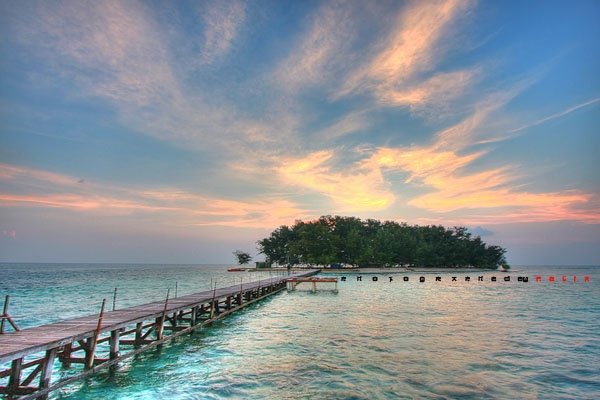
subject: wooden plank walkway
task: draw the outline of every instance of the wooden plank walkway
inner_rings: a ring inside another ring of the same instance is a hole
[[[9,377],[9,383],[3,386],[0,382],[0,394],[7,394],[11,398],[45,398],[50,391],[75,380],[70,378],[50,386],[50,377],[55,358],[59,359],[66,368],[72,363],[85,363],[87,372],[79,374],[75,378],[86,376],[103,366],[115,365],[118,361],[164,342],[186,332],[190,332],[247,305],[284,289],[288,279],[302,278],[317,274],[318,270],[309,271],[239,285],[235,285],[131,307],[67,320],[0,335],[0,365],[11,363],[10,368],[0,372],[0,379]],[[101,358],[96,353],[96,343],[110,342],[110,357]],[[124,352],[120,345],[133,345],[132,351]],[[38,375],[40,382],[38,386],[30,385]],[[74,357],[75,352],[83,352],[81,357]],[[27,368],[31,369],[28,376],[24,372]],[[128,335],[133,335],[133,339],[124,339]],[[36,355],[40,358],[30,361]]]

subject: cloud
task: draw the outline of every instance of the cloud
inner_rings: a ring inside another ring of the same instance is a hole
[[[537,120],[526,124],[508,131],[509,134],[513,134],[544,123],[552,120],[560,118],[567,115],[580,109],[594,104],[600,101],[600,97],[598,97],[585,102],[568,108],[562,111]]]
[[[479,71],[478,67],[456,71],[442,72],[435,70],[442,57],[452,45],[450,32],[453,26],[471,7],[474,2],[459,0],[427,2],[412,2],[401,12],[394,26],[391,34],[375,47],[381,49],[369,62],[352,72],[336,95],[337,98],[356,93],[371,92],[380,104],[410,107],[414,111],[423,111],[426,104],[430,107],[441,106],[446,102],[459,97],[473,81]]]
[[[303,33],[287,58],[283,60],[276,70],[274,74],[281,87],[287,90],[300,90],[305,87],[325,82],[332,78],[335,72],[345,67],[346,52],[356,35],[352,8],[350,3],[332,2],[323,3],[315,12],[307,31]]]
[[[364,110],[360,111],[354,111],[346,114],[328,126],[324,129],[319,131],[315,134],[320,140],[327,141],[337,140],[351,134],[366,130],[369,126],[371,121],[368,116],[368,110]]]
[[[479,72],[479,68],[475,68],[468,70],[463,70],[436,74],[422,82],[416,83],[405,88],[396,89],[392,87],[380,87],[376,94],[379,98],[379,103],[392,105],[409,107],[413,113],[427,116],[431,116],[435,113],[439,114],[442,111],[448,112],[453,100],[455,100],[463,95],[467,87],[471,86]]]
[[[245,2],[232,0],[230,1],[209,2],[205,9],[201,10],[202,17],[205,27],[204,32],[204,42],[202,54],[202,60],[206,63],[211,63],[216,59],[226,54],[231,48],[232,44],[237,37],[241,26],[245,20],[246,12],[245,8],[246,6]]]
[[[447,150],[460,151],[473,145],[483,143],[489,140],[490,137],[494,137],[495,131],[487,126],[496,114],[500,110],[539,79],[535,76],[528,76],[501,90],[497,90],[487,94],[478,99],[472,107],[471,113],[455,124],[436,133],[434,137],[435,141],[432,147],[436,149],[443,149]]]
[[[203,29],[197,35],[201,40],[189,35],[179,23],[184,19],[179,8],[169,9],[161,14],[160,7],[150,7],[148,3],[133,1],[82,2],[66,1],[57,3],[30,3],[20,12],[25,16],[11,19],[20,42],[44,69],[40,84],[54,84],[72,98],[99,98],[107,102],[116,113],[121,123],[137,132],[167,141],[185,149],[236,152],[243,153],[247,147],[259,147],[273,139],[284,124],[267,118],[259,120],[250,116],[234,101],[228,101],[228,82],[223,82],[222,89],[211,90],[210,95],[189,83],[199,76],[211,83],[214,76],[204,76],[206,64],[215,64],[230,51],[245,21],[245,3],[237,1],[209,2],[197,11],[201,16]]]
[[[532,221],[574,220],[583,222],[594,223],[600,219],[594,215],[593,196],[579,191],[531,193],[523,190],[515,183],[519,177],[517,166],[511,165],[481,170],[473,173],[467,173],[465,168],[486,154],[485,150],[461,155],[473,142],[475,133],[490,115],[511,99],[519,91],[511,90],[492,97],[494,101],[487,101],[472,114],[453,126],[439,132],[435,141],[430,146],[420,146],[392,148],[379,148],[361,162],[363,166],[373,169],[378,167],[388,171],[401,171],[409,174],[404,183],[416,184],[428,189],[428,193],[415,196],[406,203],[408,205],[432,212],[451,215],[469,210],[469,214],[464,217],[470,223],[502,223],[517,218]]]
[[[336,172],[332,170],[331,165],[333,151],[319,151],[311,153],[304,157],[291,157],[278,160],[280,164],[276,169],[279,178],[284,185],[303,188],[322,194],[330,198],[343,211],[379,210],[388,207],[395,199],[394,195],[388,189],[380,170],[369,168],[353,168],[345,172]]]
[[[75,80],[93,95],[104,97],[125,105],[137,107],[148,107],[160,102],[181,101],[181,91],[173,70],[170,65],[167,46],[158,26],[153,21],[151,13],[141,3],[108,1],[103,3],[68,1],[54,4],[38,3],[36,25],[24,27],[27,32],[23,35],[31,44],[40,48],[42,55],[67,77]]]
[[[193,193],[176,188],[162,188],[124,187],[89,181],[82,185],[77,178],[45,171],[20,167],[0,163],[0,207],[33,207],[49,209],[61,209],[73,212],[104,216],[136,217],[136,219],[161,220],[163,224],[182,227],[189,226],[219,226],[269,228],[312,215],[288,199],[275,196],[264,196],[260,199],[245,200],[241,199],[234,200],[221,197]]]

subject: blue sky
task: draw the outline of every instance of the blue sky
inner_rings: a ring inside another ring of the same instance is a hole
[[[457,1],[354,1],[84,2],[1,2],[0,13],[0,261],[230,263],[237,248],[255,253],[256,242],[280,225],[329,213],[423,224],[465,225],[489,242],[507,247],[509,261],[516,264],[600,264],[600,74],[600,6],[597,1],[487,2]]]

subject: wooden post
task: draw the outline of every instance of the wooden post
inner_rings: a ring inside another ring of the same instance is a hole
[[[22,367],[23,358],[19,358],[12,361],[11,366],[10,375],[8,385],[8,395],[16,394],[19,387],[21,379]]]
[[[47,350],[45,358],[43,362],[43,368],[40,377],[40,382],[39,389],[45,389],[50,387],[51,378],[54,362],[57,352],[57,348],[52,348],[54,349]],[[47,399],[47,394],[40,397],[42,399]]]
[[[117,289],[115,286],[113,297],[113,305],[112,310],[115,311],[116,309],[117,290]]]
[[[114,359],[118,357],[119,355],[119,346],[120,334],[120,330],[116,329],[118,330],[115,330],[111,331],[111,334],[109,342],[110,348],[110,353],[109,357],[110,359]]]
[[[88,351],[86,355],[85,369],[89,369],[93,368],[94,363],[95,353],[96,346],[100,332],[105,309],[106,299],[103,299],[101,310],[99,316],[97,326],[94,335],[91,339]]]
[[[63,348],[63,349],[59,357],[61,361],[64,368],[68,368],[72,365],[71,364],[70,360],[72,351],[72,343],[67,343]]]
[[[215,312],[215,303],[216,289],[216,285],[215,283],[215,287],[213,290],[213,295],[211,303],[210,319],[213,319]]]
[[[173,331],[176,331],[177,323],[178,313],[176,312],[174,312],[171,319],[172,323]]]
[[[157,336],[157,340],[159,340],[163,339],[163,334],[164,330],[163,328],[168,304],[169,294],[169,290],[168,288],[163,310],[162,315],[158,320],[157,318],[157,325],[158,325],[156,330]]]
[[[135,336],[135,346],[136,346],[142,343],[143,339],[142,337],[143,331],[142,333],[143,325],[143,320],[142,322],[138,322],[136,325]]]
[[[175,285],[175,298],[179,297],[178,296],[178,283],[176,280]]]
[[[197,324],[197,320],[198,306],[192,308],[191,313],[190,326],[193,327]]]

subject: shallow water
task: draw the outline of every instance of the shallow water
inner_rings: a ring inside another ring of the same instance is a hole
[[[106,371],[55,392],[54,399],[187,399],[264,398],[282,399],[343,398],[351,399],[444,398],[538,398],[563,399],[600,398],[600,269],[585,267],[523,267],[511,274],[512,282],[490,282],[491,276],[504,277],[502,273],[471,274],[472,282],[463,281],[467,273],[409,274],[410,282],[404,282],[401,275],[380,275],[377,283],[372,280],[373,275],[346,275],[347,280],[339,283],[339,293],[283,292],[233,315],[189,337],[180,338],[157,351],[152,350],[122,364],[115,375]],[[13,296],[11,308],[15,315],[32,316],[16,320],[25,327],[50,322],[56,313],[43,314],[51,308],[69,316],[97,312],[99,299],[111,295],[116,285],[123,297],[118,306],[132,305],[135,293],[144,293],[144,301],[162,299],[166,288],[178,281],[180,294],[209,289],[211,277],[220,287],[230,284],[242,276],[247,280],[259,278],[246,273],[227,273],[224,266],[0,266],[1,293],[8,290]],[[53,270],[51,284],[41,281],[48,270]],[[529,276],[529,283],[517,282],[516,276]],[[549,283],[546,278],[551,275],[557,275],[559,282]],[[543,275],[544,282],[534,282],[535,274]],[[569,276],[569,283],[559,281],[562,274]],[[73,295],[84,307],[69,301]],[[590,277],[590,283],[582,282],[584,274]],[[477,275],[484,275],[484,282],[477,282]],[[578,276],[578,283],[571,282],[573,274]],[[418,281],[419,276],[426,276],[424,284]],[[435,276],[442,276],[442,282],[435,282]]]

